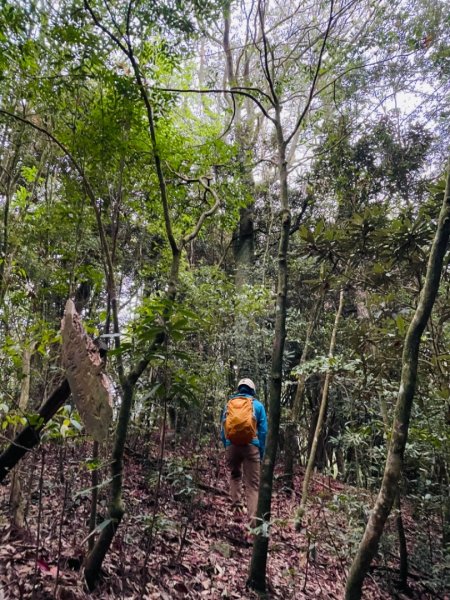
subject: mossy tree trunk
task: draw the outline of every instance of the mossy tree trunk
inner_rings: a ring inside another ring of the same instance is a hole
[[[413,400],[416,386],[420,340],[428,320],[438,292],[443,262],[448,245],[450,233],[450,163],[445,190],[437,227],[428,262],[425,280],[414,316],[409,326],[405,339],[402,357],[402,368],[400,384],[395,407],[390,444],[380,490],[349,573],[345,594],[345,600],[359,600],[362,596],[362,586],[372,560],[376,553],[385,524],[398,492],[398,485],[402,470],[404,450],[406,445]]]

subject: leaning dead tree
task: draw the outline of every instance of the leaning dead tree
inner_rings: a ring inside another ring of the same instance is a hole
[[[104,364],[97,347],[84,330],[80,317],[76,311],[74,303],[70,298],[66,304],[61,330],[62,336],[62,360],[75,404],[87,433],[91,435],[95,441],[102,442],[106,438],[112,418],[111,384],[103,369]]]

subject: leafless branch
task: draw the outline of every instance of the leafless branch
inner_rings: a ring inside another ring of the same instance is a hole
[[[177,93],[210,94],[208,93],[219,94],[234,94],[243,96],[251,99],[259,108],[266,118],[275,124],[275,119],[270,115],[262,104],[254,95],[239,89],[231,89],[211,88],[197,89],[191,88],[187,89],[177,88],[155,87],[153,89],[164,92]],[[265,93],[259,90],[260,93],[264,94]]]
[[[128,7],[127,6],[126,26],[126,32],[127,40],[130,41],[130,34],[131,36],[130,27],[131,18],[132,6],[133,0],[129,0]]]
[[[233,110],[231,118],[229,123],[226,128],[223,132],[219,137],[218,139],[221,139],[225,137],[225,136],[230,130],[235,118],[236,114],[236,104],[234,95],[231,95]]]
[[[334,10],[334,0],[331,0],[330,5],[330,12],[326,30],[323,39],[315,71],[308,98],[303,110],[296,123],[293,130],[286,140],[286,146],[288,145],[301,125],[308,112],[309,108],[314,97],[315,89],[321,67],[322,61],[328,38],[334,19],[333,8]]]
[[[268,41],[266,35],[264,27],[264,13],[262,4],[264,0],[259,0],[258,5],[258,14],[260,23],[262,40],[263,44],[262,63],[262,67],[272,95],[272,105],[278,105],[278,98],[273,81],[272,75],[270,69],[269,62],[268,58],[270,50],[270,46]]]

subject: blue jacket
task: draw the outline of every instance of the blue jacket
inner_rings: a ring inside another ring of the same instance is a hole
[[[251,444],[257,446],[259,449],[261,460],[262,460],[264,454],[267,431],[267,420],[265,408],[259,400],[249,394],[237,393],[235,396],[252,398],[253,402],[253,406],[257,427],[257,436],[252,440]],[[230,446],[231,442],[225,437],[224,426],[226,407],[222,410],[221,417],[221,438],[225,447]]]

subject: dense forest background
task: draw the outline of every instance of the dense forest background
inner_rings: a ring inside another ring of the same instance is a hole
[[[0,454],[2,559],[0,593],[6,598],[133,598],[251,598],[256,593],[288,598],[448,598],[448,562],[450,547],[450,410],[449,131],[450,19],[447,3],[440,0],[356,0],[290,1],[170,0],[164,3],[106,0],[2,0],[0,12]],[[221,410],[240,377],[252,377],[269,417],[269,438],[262,470],[257,529],[249,533],[230,513],[218,431]],[[88,353],[75,367],[61,348],[61,321],[70,298],[88,336],[75,342]],[[88,401],[82,408],[70,393],[76,383]],[[100,391],[90,381],[103,373],[109,378]]]

